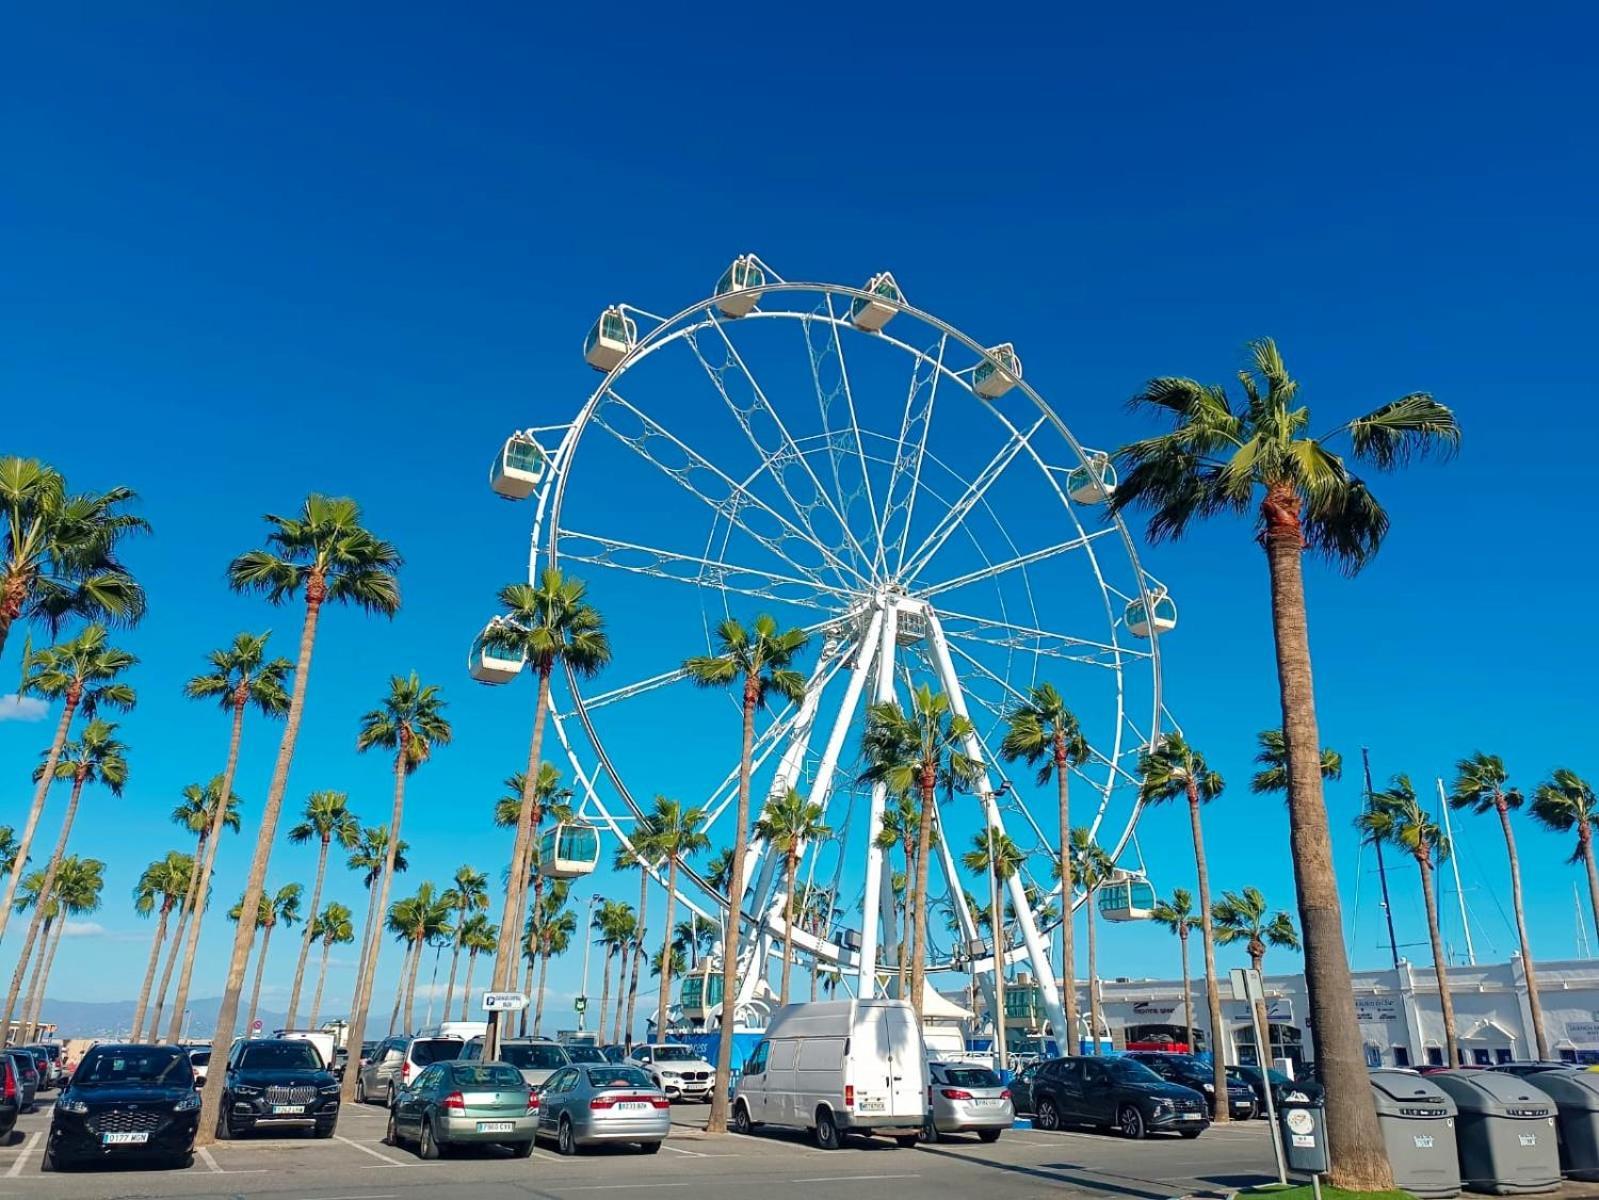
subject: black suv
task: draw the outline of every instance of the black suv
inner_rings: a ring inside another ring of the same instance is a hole
[[[1205,1097],[1210,1115],[1214,1117],[1216,1110],[1213,1066],[1208,1062],[1192,1055],[1155,1051],[1130,1051],[1125,1056],[1144,1065],[1166,1080],[1198,1091]],[[1248,1083],[1233,1075],[1229,1075],[1227,1087],[1230,1117],[1239,1120],[1250,1120],[1255,1114],[1255,1095]]]
[[[45,1170],[63,1170],[81,1161],[133,1155],[158,1155],[183,1166],[191,1162],[201,1103],[187,1055],[179,1048],[167,1046],[100,1044],[87,1051],[54,1104],[45,1153]]]
[[[1122,1056],[1075,1056],[1048,1060],[1027,1068],[1011,1087],[1020,1106],[1032,1111],[1036,1128],[1052,1131],[1072,1124],[1116,1128],[1127,1138],[1138,1139],[1153,1131],[1173,1131],[1194,1139],[1210,1125],[1203,1096],[1195,1090],[1168,1082],[1140,1064]]]
[[[218,1120],[218,1137],[232,1137],[263,1126],[312,1127],[317,1138],[332,1138],[338,1121],[340,1085],[332,1073],[325,1068],[314,1044],[302,1039],[256,1039],[236,1041],[227,1061],[221,1114]]]

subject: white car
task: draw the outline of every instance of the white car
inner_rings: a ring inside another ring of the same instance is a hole
[[[647,1043],[634,1046],[631,1055],[625,1060],[626,1064],[636,1066],[646,1072],[670,1099],[709,1103],[712,1099],[715,1071],[713,1066],[691,1047],[669,1043]]]
[[[204,1086],[211,1053],[210,1047],[199,1047],[189,1050],[189,1059],[197,1088]]]

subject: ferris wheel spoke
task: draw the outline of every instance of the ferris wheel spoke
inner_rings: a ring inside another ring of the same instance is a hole
[[[907,582],[915,579],[944,544],[1024,449],[1028,448],[1031,437],[1044,425],[1046,418],[1041,416],[1025,430],[1015,429],[1006,442],[970,483],[965,492],[942,518],[911,558],[910,564],[900,575]]]
[[[918,353],[913,359],[913,365],[885,498],[881,522],[884,543],[880,548],[879,570],[888,575],[888,543],[894,543],[896,560],[893,570],[896,575],[903,567],[914,514],[914,509],[948,338],[946,333],[939,341],[935,360]],[[909,474],[908,490],[902,499],[895,499],[899,483]],[[893,528],[896,512],[904,512],[898,536],[894,536]],[[923,366],[930,368],[927,377],[920,376]],[[914,453],[907,446],[913,438],[915,442]],[[918,405],[918,397],[924,394],[926,398]]]
[[[798,562],[784,547],[793,540],[818,551],[839,584],[848,587],[856,573],[835,557],[831,551],[794,525],[684,442],[615,391],[607,388],[604,404],[596,406],[591,420],[728,521],[741,529],[760,545],[817,584],[824,583],[817,569]],[[614,404],[633,416],[644,428],[636,437],[616,428],[604,415],[606,404]],[[755,510],[776,522],[782,532],[775,536],[761,533],[743,516],[744,510]],[[686,460],[684,464],[675,466],[656,457],[648,444],[657,440],[666,442]],[[706,493],[696,480],[707,479],[717,484],[718,497]]]
[[[822,378],[824,362],[833,354],[831,328],[810,314],[803,314],[798,319],[805,344],[822,430],[820,438],[827,453],[834,485],[835,501],[846,522],[858,503],[864,504],[872,517],[869,493],[869,477],[866,472],[866,459],[858,428],[846,425],[835,428],[834,406],[844,407],[842,384],[837,382],[825,387]],[[847,486],[845,480],[845,464],[858,465],[859,475]],[[823,330],[820,347],[812,337],[812,333],[819,325]]]
[[[1086,648],[1108,654],[1132,657],[1148,657],[1152,652],[1073,636],[954,611],[939,607],[937,613],[947,636],[987,642],[994,645],[1009,646],[1013,640],[1019,648],[1042,652],[1052,649],[1073,648]]]
[[[871,515],[875,539],[874,557],[881,552],[883,544],[883,531],[878,509],[874,498],[870,472],[867,466],[861,435],[861,430],[839,329],[840,322],[834,309],[832,294],[825,297],[829,328],[837,363],[848,420],[848,431],[853,440],[860,467],[868,510]]]
[[[977,570],[928,586],[915,589],[915,595],[924,599],[945,592],[995,578],[1008,572],[1035,564],[1087,546],[1095,540],[1116,533],[1115,527],[1103,528],[997,563],[991,563]]]

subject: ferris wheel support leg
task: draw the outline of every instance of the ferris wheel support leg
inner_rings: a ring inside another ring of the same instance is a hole
[[[1063,1003],[1046,945],[1039,932],[1019,871],[1006,879],[1006,887],[1020,926],[1034,976],[1040,986],[1043,1005],[1058,1039],[1065,1048],[1072,1034],[1066,1028]],[[969,717],[966,701],[941,625],[931,605],[925,609],[934,664],[949,697],[951,710],[960,716]],[[983,765],[981,796],[985,819],[989,827],[1003,832],[1003,822],[993,792],[981,740],[974,733],[967,736],[965,750],[969,757]]]
[[[940,864],[963,941],[968,945],[979,937],[976,922],[966,902],[966,896],[959,884],[959,877],[948,838],[944,836],[941,821],[937,821],[934,832],[938,845]],[[994,974],[992,970],[986,975],[973,971],[981,983],[990,1014],[997,1011],[998,997]]]
[[[877,995],[876,975],[884,859],[884,851],[877,845],[886,805],[886,786],[876,782],[871,789],[870,814],[867,830],[867,869],[864,894],[864,910],[862,923],[858,994],[862,999]],[[894,699],[894,658],[897,616],[893,605],[885,605],[881,613],[882,629],[879,643],[874,700],[878,703],[888,703]]]

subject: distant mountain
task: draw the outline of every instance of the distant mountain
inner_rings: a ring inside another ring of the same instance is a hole
[[[47,999],[42,1010],[42,1019],[56,1023],[60,1037],[106,1038],[129,1035],[137,1001],[93,1002]],[[200,1038],[209,1037],[213,1033],[220,997],[191,1000],[185,1036]],[[285,1013],[260,1009],[258,1016],[266,1030],[281,1027]],[[163,1025],[170,1018],[164,1016]]]

